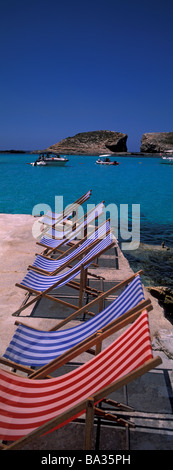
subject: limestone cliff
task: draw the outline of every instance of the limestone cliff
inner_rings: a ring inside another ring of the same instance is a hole
[[[53,151],[62,154],[91,155],[108,154],[112,155],[114,152],[127,152],[126,140],[127,142],[127,135],[119,132],[115,132],[106,130],[100,130],[89,132],[79,133],[71,137],[66,138],[55,144],[46,149],[48,151]]]
[[[164,152],[168,150],[172,150],[173,148],[173,132],[160,132],[156,133],[149,133],[143,134],[141,141],[141,145],[140,150],[141,152],[152,153],[157,153]]]

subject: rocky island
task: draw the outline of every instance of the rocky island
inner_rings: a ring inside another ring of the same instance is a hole
[[[127,147],[126,142],[128,136],[124,133],[105,130],[100,130],[96,131],[79,133],[71,137],[66,138],[44,150],[49,151],[56,152],[61,154],[78,155],[87,155],[112,154],[118,152],[127,152]]]
[[[141,144],[140,151],[144,153],[156,153],[165,152],[169,150],[173,150],[173,132],[159,132],[155,133],[147,133],[143,134],[141,141]]]
[[[128,135],[125,133],[107,130],[99,130],[95,131],[83,132],[70,137],[65,138],[47,148],[28,151],[26,150],[0,150],[0,153],[27,153],[36,154],[42,152],[53,152],[58,154],[77,155],[95,156],[107,154],[111,155],[120,154],[124,156],[133,155],[139,155],[147,157],[155,156],[168,151],[173,153],[173,132],[157,132],[145,133],[142,135],[141,142],[140,151],[128,151],[127,146],[127,141]]]

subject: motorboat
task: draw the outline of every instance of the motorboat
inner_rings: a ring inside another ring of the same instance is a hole
[[[109,157],[109,155],[100,155],[97,161],[96,160],[96,164],[105,165],[109,166],[110,165],[119,165],[119,162],[115,161],[111,161]]]
[[[37,161],[29,163],[33,166],[46,166],[46,162],[42,161],[43,160],[39,161],[35,160]]]
[[[173,150],[168,150],[164,152],[164,155],[161,155],[161,163],[164,164],[173,164]]]
[[[43,153],[39,155],[38,159],[34,162],[31,163],[32,166],[65,166],[68,161],[70,161],[65,157],[67,156],[61,156],[57,154],[53,153]]]
[[[173,166],[173,156],[164,156],[163,158],[162,156],[161,163],[163,164],[167,164],[171,165],[172,164]]]

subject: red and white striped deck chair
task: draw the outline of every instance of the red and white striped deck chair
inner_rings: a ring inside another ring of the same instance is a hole
[[[91,443],[91,431],[95,408],[97,404],[107,397],[114,391],[122,387],[162,363],[160,357],[153,358],[149,329],[148,315],[145,309],[135,322],[116,340],[92,359],[78,368],[60,377],[37,380],[32,380],[0,369],[0,438],[4,441],[14,441],[9,445],[2,445],[2,449],[20,449],[27,443],[36,438],[63,426],[72,421],[86,412],[86,424],[85,449],[90,449]]]

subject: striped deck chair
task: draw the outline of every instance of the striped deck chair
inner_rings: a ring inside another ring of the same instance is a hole
[[[87,235],[89,231],[89,224],[95,223],[98,218],[103,214],[104,206],[104,202],[100,202],[96,207],[85,214],[83,218],[79,219],[76,228],[72,229],[72,227],[66,229],[62,228],[61,230],[57,230],[53,228],[49,229],[49,231],[40,239],[42,240],[35,242],[40,246],[44,247],[45,249],[42,254],[49,253],[49,255],[54,252],[58,250],[62,245],[67,245],[77,238],[81,239]]]
[[[27,273],[25,277],[19,285],[17,282],[16,286],[22,288],[31,294],[36,294],[33,300],[27,302],[23,305],[17,311],[12,314],[13,316],[21,314],[20,312],[38,300],[43,297],[62,303],[65,305],[78,310],[78,307],[57,298],[51,295],[51,292],[55,289],[62,286],[67,285],[74,288],[79,290],[79,307],[81,306],[82,296],[83,291],[90,288],[86,286],[86,279],[87,269],[97,257],[99,257],[107,250],[113,247],[114,243],[112,240],[111,234],[108,234],[105,238],[98,242],[88,253],[71,268],[67,272],[49,276],[50,275],[44,275],[31,270]],[[80,283],[75,282],[74,278],[80,274]],[[90,289],[90,293],[94,296],[94,291]]]
[[[87,321],[68,329],[56,331],[40,331],[21,324],[17,328],[15,333],[0,362],[17,370],[17,364],[23,365],[29,367],[40,367],[38,374],[40,379],[42,372],[42,366],[48,363],[47,373],[52,372],[52,367],[56,369],[58,364],[56,359],[78,346],[85,344],[87,350],[87,339],[90,341],[98,336],[94,333],[106,331],[107,337],[115,324],[119,330],[125,319],[127,323],[132,321],[133,316],[139,315],[144,308],[152,309],[150,301],[145,301],[143,290],[139,274],[133,274],[135,275],[126,280],[127,285],[122,293],[107,307],[99,313]],[[25,367],[20,369],[29,374],[33,371]],[[110,295],[109,291],[103,294],[105,300]],[[117,286],[114,289],[118,290],[121,286]],[[99,302],[97,297],[95,302]],[[111,288],[111,293],[113,292],[113,288]],[[130,283],[128,279],[132,279]]]
[[[61,256],[61,258],[56,260],[46,256],[40,255],[37,256],[33,264],[28,266],[28,270],[29,269],[45,274],[49,274],[54,275],[67,266],[69,266],[69,263],[74,261],[82,256],[97,243],[99,239],[103,239],[110,231],[110,224],[108,220],[102,224],[89,235],[89,237],[85,237],[83,242],[80,241],[76,246],[69,249],[70,253],[64,253],[64,257]]]
[[[38,437],[63,426],[72,421],[86,412],[86,431],[84,448],[88,450],[91,446],[92,428],[94,414],[98,403],[107,397],[114,391],[129,383],[162,363],[160,357],[153,357],[151,344],[147,311],[145,309],[135,322],[122,334],[106,348],[93,358],[78,368],[62,376],[54,378],[32,380],[0,369],[0,439],[7,441],[14,441],[9,445],[2,445],[3,450],[17,450]]]
[[[73,213],[77,211],[79,205],[81,205],[89,199],[91,195],[91,190],[88,191],[88,192],[84,194],[73,203],[69,205],[68,206],[63,212],[58,214],[54,212],[50,211],[47,211],[47,213],[39,219],[39,222],[46,225],[50,226],[54,226],[56,224],[61,222],[65,222],[69,217],[73,215]]]

